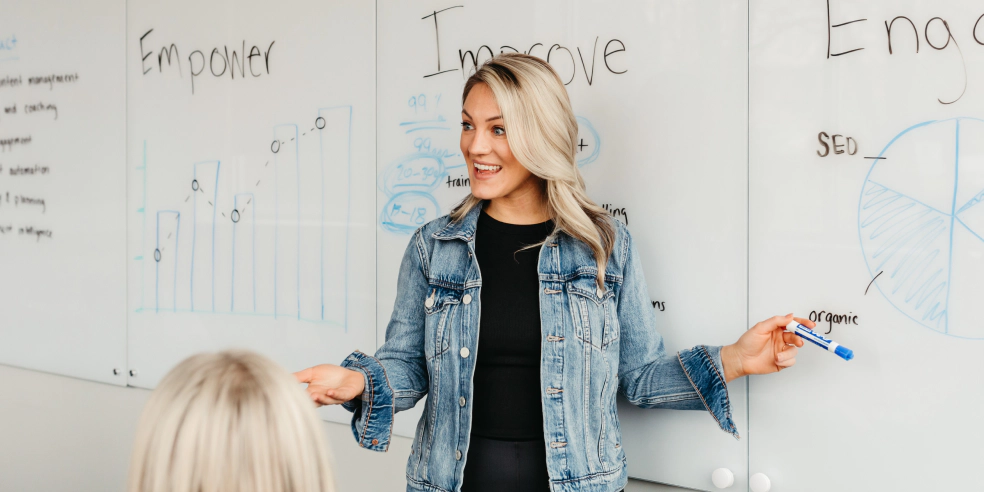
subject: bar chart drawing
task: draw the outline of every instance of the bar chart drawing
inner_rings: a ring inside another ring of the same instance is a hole
[[[153,307],[146,305],[142,295],[137,313],[202,313],[287,318],[336,326],[347,331],[350,233],[351,229],[352,124],[353,110],[351,106],[323,107],[304,124],[273,124],[271,142],[260,145],[247,157],[205,160],[158,170],[144,162],[141,169],[152,186],[158,173],[177,173],[184,167],[189,185],[169,191],[153,186],[150,201],[146,184],[140,214],[151,213],[155,230],[147,231],[147,220],[143,220],[144,249],[152,239],[153,249],[135,257],[145,272],[145,287],[154,293]],[[171,174],[168,183],[178,179]]]

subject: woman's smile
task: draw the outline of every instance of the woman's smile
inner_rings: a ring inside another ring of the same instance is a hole
[[[479,161],[474,161],[473,166],[475,170],[475,175],[476,179],[490,179],[498,173],[502,168],[503,166],[484,163]]]

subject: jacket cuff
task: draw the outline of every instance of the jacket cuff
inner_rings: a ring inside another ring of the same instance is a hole
[[[365,389],[361,399],[354,399],[342,404],[343,408],[353,413],[352,430],[356,440],[362,447],[375,451],[387,451],[391,436],[394,412],[393,403],[393,391],[388,382],[384,369],[379,360],[359,351],[351,353],[342,363],[341,367],[361,372],[365,379]]]
[[[721,347],[709,347],[701,345],[688,350],[679,351],[678,357],[686,375],[709,413],[714,417],[721,429],[739,439],[737,430],[732,419],[731,405],[725,380],[723,376],[723,365],[720,354]]]

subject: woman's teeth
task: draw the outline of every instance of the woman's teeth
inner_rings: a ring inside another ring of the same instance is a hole
[[[501,166],[493,165],[485,165],[477,163],[474,163],[475,168],[482,171],[491,172],[495,172],[501,169]]]

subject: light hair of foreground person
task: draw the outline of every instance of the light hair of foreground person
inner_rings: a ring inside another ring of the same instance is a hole
[[[131,460],[128,492],[334,492],[333,477],[324,431],[312,403],[290,374],[266,357],[246,351],[229,351],[218,353],[196,355],[186,359],[169,372],[153,392],[141,416]]]

